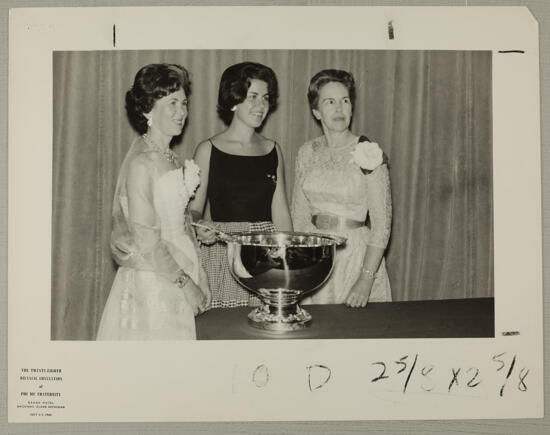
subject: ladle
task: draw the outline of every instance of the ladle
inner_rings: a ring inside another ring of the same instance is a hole
[[[196,227],[208,229],[214,231],[219,238],[221,240],[225,242],[232,242],[236,241],[235,237],[234,237],[230,234],[227,233],[212,226],[200,223],[197,223],[193,222],[190,224]]]

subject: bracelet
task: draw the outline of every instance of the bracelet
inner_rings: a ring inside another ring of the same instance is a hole
[[[376,276],[375,272],[372,271],[366,268],[362,267],[361,270],[363,274],[368,276],[370,278],[374,279]]]
[[[182,288],[186,285],[190,278],[183,270],[181,270],[179,271],[180,275],[175,279],[174,283],[180,288]]]

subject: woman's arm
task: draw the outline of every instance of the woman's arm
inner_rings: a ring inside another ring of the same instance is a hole
[[[282,153],[278,144],[276,143],[275,145],[278,157],[277,180],[275,191],[272,199],[272,203],[271,207],[273,223],[276,229],[286,231],[292,231],[293,229],[286,193],[284,170],[284,163]]]
[[[210,141],[204,141],[198,145],[193,158],[200,169],[200,183],[195,193],[195,195],[189,206],[190,213],[194,222],[200,223],[199,221],[203,220],[205,210],[205,206],[207,203],[208,182],[209,176],[210,160],[212,148]],[[196,227],[195,230],[197,235],[197,239],[203,243],[208,244],[214,243],[216,239],[216,234],[213,230],[205,229],[207,228]]]
[[[305,149],[303,145],[299,150],[296,158],[295,167],[295,172],[292,198],[291,213],[294,229],[297,231],[315,231],[315,228],[312,223],[312,215],[309,203],[303,191],[303,182],[305,173],[304,164]]]
[[[357,281],[353,286],[346,300],[346,304],[353,307],[364,307],[367,303],[377,271],[389,239],[391,229],[392,209],[390,181],[388,168],[385,163],[377,168],[370,174],[365,176],[369,177],[366,192],[371,224],[371,231],[361,271]]]
[[[120,265],[146,271],[152,271],[164,277],[184,290],[193,309],[195,315],[204,310],[209,299],[209,289],[207,284],[199,287],[201,277],[196,274],[197,265],[193,259],[188,257],[186,253],[168,241],[162,239],[160,224],[154,208],[153,179],[151,172],[152,162],[143,157],[139,157],[130,163],[126,182],[128,205],[128,218],[127,222],[120,216],[120,222],[114,226],[111,244],[113,255]]]
[[[207,199],[209,173],[211,150],[211,145],[209,141],[202,141],[197,147],[194,154],[193,159],[200,169],[200,183],[191,202],[190,201],[189,208],[192,216],[195,221],[202,219]]]
[[[368,180],[366,192],[371,226],[371,233],[368,244],[371,246],[385,250],[390,237],[392,216],[392,204],[390,180],[388,166],[383,163],[367,176]]]
[[[180,276],[182,267],[171,254],[166,242],[161,239],[160,224],[154,209],[153,188],[153,180],[151,174],[151,162],[142,156],[134,159],[129,165],[126,184],[128,203],[128,214],[127,219],[123,216],[115,217],[111,243],[112,251],[116,261],[121,265],[143,270],[153,271],[173,282]]]

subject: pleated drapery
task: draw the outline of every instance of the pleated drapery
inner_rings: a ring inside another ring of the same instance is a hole
[[[306,96],[309,79],[322,68],[344,69],[353,73],[356,79],[357,95],[351,130],[379,143],[389,157],[394,213],[391,237],[386,256],[394,301],[480,297],[493,296],[493,258],[491,53],[486,51],[280,50],[170,50],[166,51],[119,51],[55,52],[53,56],[53,145],[52,312],[51,339],[93,340],[116,270],[109,251],[112,200],[119,167],[135,135],[126,118],[124,97],[140,67],[153,62],[180,63],[191,72],[192,82],[188,122],[181,141],[175,148],[182,158],[191,158],[196,144],[225,128],[215,112],[220,75],[227,66],[245,60],[260,62],[273,68],[278,78],[280,94],[278,108],[269,117],[261,133],[280,142],[285,160],[287,191],[290,197],[294,175],[294,160],[300,144],[322,133],[310,113]]]

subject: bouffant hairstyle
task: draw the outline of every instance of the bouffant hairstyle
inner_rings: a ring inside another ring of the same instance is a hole
[[[140,135],[147,131],[147,119],[144,115],[152,110],[155,102],[163,97],[182,89],[189,97],[191,84],[188,71],[182,65],[161,63],[162,64],[150,64],[141,68],[136,75],[133,86],[126,94],[126,109],[129,121],[133,127]]]
[[[333,82],[342,83],[348,90],[351,102],[353,108],[355,100],[355,82],[352,74],[343,70],[327,69],[319,72],[313,76],[310,82],[307,95],[311,110],[318,109],[319,99],[319,94],[322,87],[328,83]]]
[[[217,110],[220,117],[225,124],[229,125],[233,118],[233,113],[231,110],[234,106],[241,103],[246,99],[248,90],[250,87],[252,79],[262,80],[267,84],[269,100],[269,111],[271,112],[276,109],[278,94],[278,86],[276,76],[272,69],[262,64],[251,62],[243,62],[231,66],[226,69],[221,76],[219,89]]]

